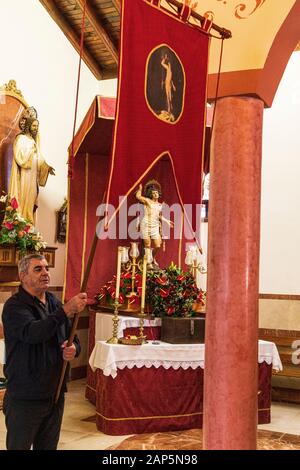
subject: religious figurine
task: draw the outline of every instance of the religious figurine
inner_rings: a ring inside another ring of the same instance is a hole
[[[136,197],[144,206],[144,214],[140,224],[140,229],[144,246],[146,248],[151,248],[151,240],[153,240],[153,266],[149,266],[155,269],[159,269],[159,267],[155,257],[162,244],[162,233],[161,235],[162,220],[168,223],[170,227],[173,227],[173,223],[162,216],[162,203],[158,202],[161,195],[161,185],[155,180],[150,180],[145,184],[144,195],[142,195],[142,184],[139,185],[139,189],[136,193]]]
[[[56,237],[58,242],[61,243],[65,243],[66,239],[67,223],[67,199],[65,198],[62,206],[58,212],[57,213],[57,233]]]
[[[167,111],[170,117],[170,120],[173,121],[175,120],[173,113],[173,102],[172,104],[173,97],[173,93],[176,92],[176,88],[173,80],[173,76],[171,63],[169,55],[165,53],[161,61],[161,65],[165,70],[165,78],[163,82],[164,89],[166,97]]]
[[[32,107],[26,109],[20,118],[19,125],[21,131],[16,137],[13,146],[13,158],[8,195],[9,194],[10,199],[15,197],[19,206],[18,210],[21,216],[34,224],[35,214],[38,204],[38,198],[39,186],[45,186],[48,178],[48,174],[55,175],[54,169],[45,162],[40,150],[38,130],[39,126],[36,110]]]

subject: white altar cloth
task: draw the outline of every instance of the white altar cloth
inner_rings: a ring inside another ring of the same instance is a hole
[[[157,345],[152,342],[142,345],[136,345],[132,346],[124,345],[115,345],[109,344],[103,341],[97,341],[90,357],[89,364],[94,371],[98,368],[102,370],[105,376],[112,376],[114,379],[117,375],[117,369],[131,368],[135,367],[139,368],[144,367],[148,368],[153,367],[157,368],[162,366],[166,369],[172,368],[175,369],[181,368],[186,369],[190,368],[195,369],[198,367],[204,368],[205,344],[171,344],[159,341]],[[272,365],[273,369],[278,371],[282,369],[282,364],[275,343],[259,340],[258,363],[265,362]]]

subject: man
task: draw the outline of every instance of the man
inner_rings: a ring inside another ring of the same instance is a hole
[[[54,404],[54,399],[60,378],[63,360],[70,361],[80,353],[80,345],[76,336],[71,347],[66,346],[70,331],[70,322],[67,318],[83,310],[86,304],[87,297],[86,293],[80,293],[63,305],[54,295],[48,292],[50,278],[48,264],[44,256],[33,254],[22,258],[19,263],[19,274],[21,285],[18,292],[5,303],[2,316],[4,331],[6,354],[6,363],[4,367],[4,372],[7,379],[7,387],[3,407],[7,430],[6,446],[8,450],[29,450],[33,444],[33,450],[55,450],[58,443],[64,407],[64,393],[67,387],[64,382],[58,403]]]
[[[22,217],[34,224],[34,217],[38,202],[38,198],[39,186],[45,186],[48,178],[48,174],[55,175],[54,169],[46,163],[40,151],[38,135],[39,123],[33,112],[27,114],[23,113],[20,126],[24,130],[16,136],[13,147],[13,158],[9,189],[8,193],[10,198],[15,197],[19,205],[18,210]]]

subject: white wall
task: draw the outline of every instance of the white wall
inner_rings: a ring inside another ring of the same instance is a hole
[[[276,95],[272,109],[265,110],[264,119],[262,181],[261,229],[260,293],[300,294],[300,116],[300,52],[295,52],[291,57]]]
[[[46,188],[41,188],[37,221],[37,225],[49,245],[57,245],[56,268],[52,273],[52,285],[63,285],[63,280],[65,245],[55,243],[56,211],[60,208],[67,193],[67,149],[72,139],[78,66],[78,55],[61,31],[42,6],[38,0],[0,0],[0,18],[1,22],[0,33],[1,52],[0,57],[0,86],[12,79],[16,80],[18,86],[27,102],[37,109],[40,123],[41,147],[47,162],[56,168],[56,177],[50,176]],[[98,93],[114,92],[113,84],[104,82],[100,89],[99,83],[83,62],[82,66],[80,96],[77,121],[79,126],[93,98]]]

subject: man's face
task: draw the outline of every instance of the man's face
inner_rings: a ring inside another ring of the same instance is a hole
[[[30,133],[34,139],[37,135],[39,126],[39,122],[36,120],[34,121],[33,121],[30,127]]]
[[[47,290],[49,288],[50,280],[50,276],[48,264],[45,259],[40,260],[36,259],[31,259],[28,269],[28,273],[20,273],[20,279],[22,283],[24,288],[29,292],[34,295],[36,295]]]

